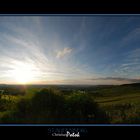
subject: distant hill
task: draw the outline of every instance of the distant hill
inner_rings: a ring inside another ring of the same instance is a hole
[[[136,87],[140,87],[140,83],[133,83],[129,84],[124,84],[120,86],[127,86]]]

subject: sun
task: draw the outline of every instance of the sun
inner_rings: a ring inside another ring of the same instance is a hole
[[[33,81],[34,77],[34,73],[33,66],[28,64],[23,64],[15,66],[12,72],[12,77],[15,79],[16,83],[23,84],[27,84]]]
[[[15,78],[18,83],[25,84],[31,82],[33,75],[32,77],[32,72],[28,70],[20,69],[18,70],[16,70],[15,73]]]

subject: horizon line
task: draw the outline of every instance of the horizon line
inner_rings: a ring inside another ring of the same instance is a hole
[[[140,82],[131,82],[133,83],[119,84],[96,84],[98,85],[92,84],[8,84],[0,83],[0,85],[15,85],[24,86],[37,85],[41,85],[48,86],[46,85],[54,86],[52,85],[57,86],[62,86],[60,85],[65,86],[116,86],[125,85],[136,84],[140,84]]]

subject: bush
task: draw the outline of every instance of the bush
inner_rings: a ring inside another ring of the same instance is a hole
[[[89,95],[81,93],[75,93],[73,94],[68,98],[66,104],[67,102],[66,111],[66,115],[71,117],[74,120],[71,122],[76,123],[109,123],[109,120],[105,112],[99,107],[97,103],[92,100]]]
[[[12,112],[9,112],[12,114],[6,114],[3,118],[3,122],[8,123],[12,122],[17,123],[55,123],[56,118],[58,118],[62,115],[63,111],[64,99],[62,95],[56,90],[52,89],[42,89],[42,90],[34,94],[34,95],[31,99],[25,97],[20,99],[19,101]]]
[[[2,119],[4,123],[108,123],[108,118],[106,114],[99,107],[90,97],[91,96],[81,93],[76,93],[72,94],[66,98],[58,90],[49,88],[50,89],[43,89],[36,93],[34,95],[32,98],[21,98],[12,111],[4,115]]]
[[[49,88],[50,89],[42,89],[41,91],[37,92],[35,96],[33,97],[31,103],[32,101],[32,105],[33,109],[32,107],[33,114],[34,114],[40,118],[41,119],[43,120],[40,120],[40,122],[45,121],[43,122],[50,123],[54,123],[58,121],[58,118],[61,118],[63,115],[64,108],[64,104],[65,100],[63,96],[58,90]]]

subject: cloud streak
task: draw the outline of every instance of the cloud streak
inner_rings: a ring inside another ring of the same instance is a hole
[[[133,79],[129,78],[115,77],[105,77],[101,78],[92,78],[87,80],[99,81],[97,80],[103,80],[107,81],[112,80],[122,82],[127,82],[125,83],[130,82],[131,83],[140,82],[140,79]]]
[[[60,50],[56,52],[56,56],[57,58],[61,58],[71,53],[72,52],[72,48],[66,48],[68,47],[64,48],[63,50]]]
[[[83,17],[54,17],[56,16],[50,17],[45,16],[41,17],[25,17],[0,17],[1,21],[0,26],[0,52],[1,50],[0,59],[0,82],[7,81],[12,81],[12,77],[9,75],[12,71],[21,65],[30,65],[34,72],[35,76],[35,81],[47,83],[53,83],[53,81],[63,83],[67,83],[74,84],[78,83],[85,84],[117,84],[133,82],[139,82],[140,72],[140,54],[139,41],[140,31],[139,22],[134,22],[133,21],[134,25],[128,25],[125,17],[125,19],[117,17],[102,17],[92,16],[83,18]],[[124,45],[126,47],[121,47]]]
[[[63,47],[71,44],[66,44],[61,40],[58,38],[53,38],[52,40],[46,39],[42,41],[42,39],[43,38],[39,37],[38,31],[35,35],[33,30],[35,28],[30,29],[23,27],[22,24],[16,28],[13,24],[9,22],[8,25],[8,32],[4,32],[0,35],[2,38],[2,43],[0,39],[0,44],[1,52],[3,52],[0,56],[0,83],[6,82],[9,83],[13,83],[15,82],[12,76],[12,74],[16,69],[22,65],[23,66],[28,66],[30,65],[34,75],[34,82],[42,83],[43,82],[47,84],[47,83],[55,81],[67,79],[68,80],[81,77],[85,77],[91,73],[87,73],[87,67],[86,67],[82,64],[78,62],[77,63],[71,59],[62,59],[61,58],[69,56],[73,51],[74,50],[70,47]],[[39,25],[42,24],[40,20]],[[7,29],[7,26],[5,26],[5,29]],[[41,28],[43,32],[43,27]],[[32,20],[29,21],[32,23]],[[62,61],[59,61],[60,58]],[[57,50],[56,52],[54,51]]]

